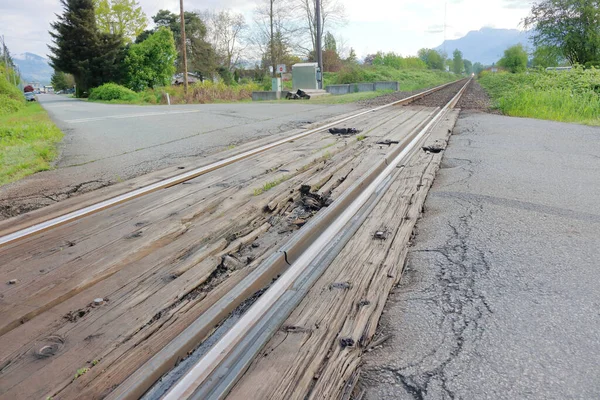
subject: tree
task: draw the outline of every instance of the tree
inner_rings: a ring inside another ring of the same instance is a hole
[[[485,68],[482,63],[477,62],[475,63],[474,63],[472,68],[474,73],[477,75],[481,73]]]
[[[596,0],[544,0],[533,5],[530,16],[524,20],[525,27],[533,31],[533,42],[536,47],[544,46],[555,49],[572,64],[578,63],[583,65],[600,61],[600,1]]]
[[[323,54],[323,68],[324,72],[337,72],[341,69],[342,65],[342,61],[339,56],[337,52],[331,49],[325,49],[322,54]]]
[[[99,32],[96,26],[94,7],[92,0],[60,0],[64,10],[63,15],[58,15],[58,20],[50,25],[54,31],[49,31],[54,44],[49,47],[52,53],[50,57],[52,67],[57,70],[72,74],[76,82],[77,96],[81,97],[88,93],[90,88],[112,81],[117,80],[120,72],[119,58],[122,53],[121,41],[120,37],[112,34]]]
[[[231,71],[237,67],[245,49],[245,45],[241,43],[247,27],[243,14],[232,13],[228,10],[224,10],[216,13],[207,11],[203,14],[205,22],[207,22],[209,42],[211,42],[217,54],[219,64]]]
[[[463,56],[461,51],[457,49],[453,52],[452,68],[451,66],[452,70],[455,74],[460,74],[463,72],[464,66]]]
[[[418,56],[427,66],[430,69],[444,70],[444,59],[439,52],[435,51],[437,50],[423,48],[418,52]]]
[[[354,48],[350,48],[350,51],[348,56],[345,61],[350,64],[356,64],[357,62],[357,56],[355,51]]]
[[[130,47],[124,62],[127,72],[127,84],[132,90],[139,91],[143,90],[148,87],[153,88],[157,86],[164,86],[170,84],[172,76],[175,72],[175,62],[177,58],[177,54],[172,32],[167,27],[160,27],[156,32],[150,35],[147,39],[140,43],[132,44]]]
[[[346,18],[344,5],[338,0],[321,0],[321,22],[322,32],[325,32],[325,28],[342,25],[346,23]],[[305,26],[304,30],[310,37],[312,45],[311,49],[305,49],[306,54],[316,54],[317,25],[315,11],[315,0],[297,0],[300,9],[305,17]]]
[[[211,44],[206,40],[207,32],[207,28],[197,12],[186,12],[184,13],[188,70],[198,73],[202,78],[209,76],[216,72],[217,64],[216,54]],[[153,18],[154,23],[159,27],[167,27],[173,34],[177,51],[179,55],[177,62],[177,71],[182,73],[183,69],[180,20],[180,16],[167,10],[160,10]]]
[[[147,25],[147,18],[140,5],[136,0],[94,0],[95,12],[98,29],[102,32],[114,34],[123,38],[125,42],[130,42],[144,31]]]
[[[337,45],[335,37],[328,30],[324,37],[324,44],[323,49],[335,52],[337,55]]]
[[[557,48],[553,47],[544,46],[540,46],[535,49],[533,56],[532,62],[532,66],[541,68],[556,67],[560,64],[561,60],[560,52]]]
[[[261,0],[257,5],[254,11],[254,19],[255,27],[254,34],[251,38],[251,42],[260,53],[264,72],[271,66],[272,77],[276,75],[276,65],[285,63],[284,59],[288,57],[293,49],[298,46],[299,36],[299,27],[294,17],[297,10],[295,3],[291,0]]]
[[[69,74],[65,74],[64,72],[58,71],[55,70],[51,78],[51,84],[55,91],[65,90],[72,88],[75,84],[73,77]]]
[[[464,70],[467,75],[470,75],[473,71],[472,66],[473,68],[472,62],[468,60],[465,59],[463,62],[464,66]]]
[[[524,72],[527,68],[528,59],[528,55],[522,44],[518,44],[510,47],[505,50],[503,58],[498,61],[498,65],[508,70],[513,73]]]

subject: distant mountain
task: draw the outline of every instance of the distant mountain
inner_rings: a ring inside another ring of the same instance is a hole
[[[28,82],[39,82],[43,84],[49,84],[53,73],[53,69],[49,64],[47,59],[32,53],[21,54],[13,55],[13,59],[16,65],[17,65],[24,80]]]
[[[452,53],[455,49],[459,49],[463,54],[464,58],[474,62],[479,62],[485,65],[490,65],[498,61],[503,55],[504,51],[509,47],[520,43],[527,47],[531,47],[530,37],[532,33],[513,29],[505,29],[483,28],[478,31],[471,31],[465,36],[461,38],[453,40],[446,40],[443,44],[435,49],[439,51],[447,51],[448,57],[452,57]]]

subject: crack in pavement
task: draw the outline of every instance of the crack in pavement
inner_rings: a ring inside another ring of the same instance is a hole
[[[402,367],[385,366],[379,369],[389,372],[409,395],[416,400],[426,399],[432,381],[438,381],[443,392],[443,398],[454,399],[458,397],[451,387],[452,377],[446,368],[460,356],[466,343],[478,341],[484,331],[483,319],[494,312],[486,297],[476,287],[476,281],[489,272],[490,264],[486,253],[469,241],[471,230],[470,223],[477,214],[484,210],[481,202],[458,199],[456,203],[463,211],[456,223],[448,222],[448,227],[451,234],[442,247],[431,249],[411,249],[409,253],[434,253],[437,259],[434,263],[436,268],[436,283],[432,286],[419,290],[421,294],[430,294],[422,300],[429,302],[433,301],[442,313],[442,317],[438,323],[440,331],[449,333],[443,341],[450,348],[449,353],[436,360],[444,346],[437,347],[418,361]]]

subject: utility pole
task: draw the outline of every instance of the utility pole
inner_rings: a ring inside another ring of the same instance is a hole
[[[316,53],[317,61],[319,68],[321,72],[321,78],[318,85],[320,90],[322,88],[323,72],[322,51],[322,47],[321,43],[322,37],[322,31],[321,8],[321,0],[316,0],[315,9],[315,17],[317,25],[316,34],[317,32],[316,43]]]
[[[4,59],[6,72],[6,79],[10,82],[9,70],[7,54],[6,47],[4,39],[4,34],[2,37],[2,50],[4,55]]]
[[[183,4],[183,0],[180,0],[180,11],[181,33],[181,43],[183,59],[184,72],[184,92],[187,93],[188,89],[188,81],[187,62],[186,41],[185,26],[184,11]]]
[[[272,77],[275,78],[276,76],[276,65],[275,48],[274,25],[274,0],[270,0],[270,9],[269,13],[270,19],[270,49],[271,55],[272,73]]]

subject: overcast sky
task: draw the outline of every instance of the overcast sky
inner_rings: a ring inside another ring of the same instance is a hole
[[[397,52],[403,55],[414,55],[421,47],[436,47],[444,41],[445,2],[447,3],[446,32],[447,39],[453,39],[464,36],[467,32],[485,27],[519,29],[521,20],[528,14],[532,2],[523,0],[337,0],[344,4],[348,21],[346,26],[336,29],[336,37],[343,37],[347,45],[353,47],[360,57],[380,50]],[[48,33],[50,23],[61,10],[59,0],[0,0],[0,35],[4,35],[8,47],[13,54],[29,52],[44,56],[48,53],[47,44],[51,42]],[[187,10],[196,10],[228,8],[245,15],[251,24],[252,12],[257,0],[183,0]],[[148,17],[154,15],[158,9],[178,10],[180,0],[138,0]]]

